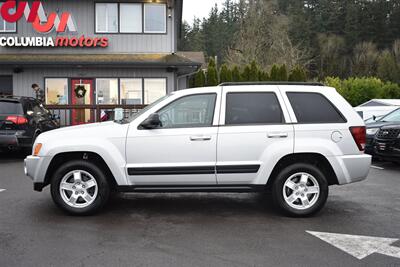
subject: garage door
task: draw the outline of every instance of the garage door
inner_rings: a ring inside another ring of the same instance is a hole
[[[12,95],[13,93],[13,78],[10,74],[10,76],[0,76],[0,95]]]

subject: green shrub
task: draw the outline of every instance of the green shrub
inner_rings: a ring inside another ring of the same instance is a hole
[[[287,70],[286,65],[285,66],[284,64],[280,66],[279,71],[279,80],[277,81],[288,81],[288,74]]]
[[[214,86],[218,85],[218,76],[217,71],[215,67],[211,65],[211,66],[208,67],[206,78],[206,85],[209,86]]]
[[[205,75],[203,70],[199,70],[196,74],[194,78],[194,87],[204,87],[205,85]]]
[[[232,70],[232,81],[235,82],[241,82],[242,80],[242,79],[239,68],[237,67],[239,66],[234,66],[234,68]]]
[[[280,69],[277,65],[273,65],[270,72],[270,80],[273,81],[280,81]]]
[[[220,83],[228,82],[232,82],[233,80],[232,75],[232,71],[228,68],[226,64],[224,64],[221,66],[220,73]]]
[[[351,104],[354,106],[357,106],[372,99],[377,98],[384,98],[388,99],[395,98],[400,98],[400,85],[389,82],[386,83],[379,79],[374,77],[370,77],[356,78],[352,77],[344,80],[340,80],[339,78],[327,77],[325,80],[325,85],[330,86],[336,88],[339,93]]]
[[[214,58],[212,57],[210,57],[208,63],[208,67],[212,67],[216,68],[216,63]]]
[[[270,79],[268,72],[260,70],[258,75],[259,77],[259,81],[269,81]]]
[[[307,76],[306,71],[303,67],[299,66],[294,67],[290,73],[288,80],[294,82],[306,82],[307,80]]]
[[[253,60],[250,66],[249,78],[248,81],[254,82],[259,81],[259,77],[258,72],[259,74],[259,69],[256,62],[254,61]]]
[[[383,87],[381,91],[381,95],[380,98],[389,99],[400,99],[400,86],[397,84],[389,82],[387,82]]]
[[[251,67],[250,65],[246,65],[242,72],[241,77],[243,82],[247,82],[251,80]]]

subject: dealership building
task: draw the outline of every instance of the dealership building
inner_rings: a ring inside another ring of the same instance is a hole
[[[0,3],[1,16],[0,21],[0,94],[10,94],[22,96],[35,96],[31,86],[36,83],[45,91],[45,104],[50,106],[97,105],[133,105],[148,104],[172,91],[186,88],[189,75],[197,71],[205,60],[199,53],[185,53],[177,51],[177,45],[179,40],[182,15],[183,0],[117,1],[81,0],[77,1],[65,0],[44,0],[42,1],[9,1]],[[94,114],[77,112],[70,112],[68,116],[76,116],[69,119],[78,123],[91,122]]]

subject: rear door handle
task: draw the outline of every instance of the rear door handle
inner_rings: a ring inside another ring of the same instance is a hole
[[[213,138],[210,136],[191,136],[190,139],[192,141],[209,141]]]
[[[279,133],[270,133],[268,134],[268,138],[286,138],[288,137],[288,133],[281,132]]]

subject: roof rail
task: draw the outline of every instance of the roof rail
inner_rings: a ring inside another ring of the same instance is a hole
[[[313,86],[324,86],[324,84],[323,83],[315,82],[287,82],[271,81],[268,81],[264,82],[227,82],[219,84],[219,86],[233,86],[252,85],[294,85]]]

